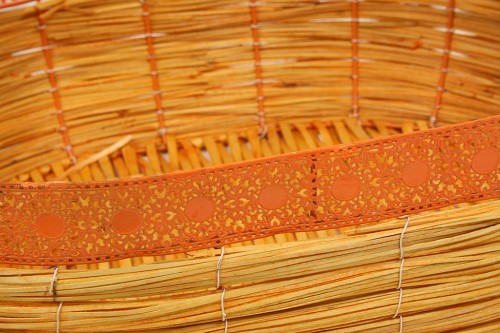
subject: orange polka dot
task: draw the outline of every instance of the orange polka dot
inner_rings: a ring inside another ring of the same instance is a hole
[[[281,207],[285,205],[288,199],[288,194],[287,190],[283,187],[279,185],[271,185],[264,188],[261,192],[259,196],[259,204],[263,207],[267,209],[276,209]]]
[[[57,214],[51,213],[43,213],[36,218],[35,224],[36,230],[42,235],[48,238],[57,238],[63,235],[66,230],[67,225],[63,218]]]
[[[499,156],[498,157],[498,152],[494,147],[490,147],[484,149],[480,151],[473,157],[472,164],[472,168],[476,173],[481,174],[486,174],[492,171],[497,168]]]
[[[424,183],[429,179],[430,175],[430,168],[425,161],[418,160],[410,163],[411,164],[406,165],[403,171],[402,175],[402,179],[404,183],[408,186],[415,187],[420,185]]]
[[[359,178],[355,176],[345,176],[339,178],[335,180],[332,186],[332,193],[337,200],[342,200],[344,201],[352,199],[359,195],[361,188],[361,182]]]
[[[185,214],[187,218],[195,222],[202,222],[212,217],[215,211],[215,205],[213,201],[209,199],[203,197],[199,197],[191,200],[187,205],[185,210]]]
[[[141,216],[138,211],[131,209],[124,209],[119,211],[112,217],[111,224],[115,231],[121,234],[129,234],[133,233],[137,231],[142,227],[143,223]]]

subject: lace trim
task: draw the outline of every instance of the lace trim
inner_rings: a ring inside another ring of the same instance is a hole
[[[259,238],[285,232],[310,231],[366,223],[463,202],[471,202],[500,196],[499,152],[498,148],[500,115],[487,119],[420,132],[350,144],[299,152],[216,167],[131,180],[81,183],[68,182],[0,184],[0,262],[38,265],[100,262],[136,256],[172,254]]]

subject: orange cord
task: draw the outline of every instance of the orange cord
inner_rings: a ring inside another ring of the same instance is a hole
[[[258,111],[259,133],[261,134],[265,133],[266,124],[265,123],[265,117],[266,115],[264,107],[264,96],[263,92],[262,71],[261,65],[260,46],[258,29],[257,12],[256,5],[256,0],[250,0],[251,26],[252,32],[255,67],[256,84],[257,94]]]
[[[42,47],[46,63],[47,70],[46,70],[49,80],[51,86],[50,91],[52,94],[57,117],[59,124],[59,130],[62,134],[64,145],[63,149],[65,150],[70,161],[74,164],[76,163],[76,158],[73,152],[68,132],[68,128],[66,124],[59,89],[54,72],[54,68],[50,50],[50,46],[46,29],[46,24],[42,17],[42,13],[37,7],[38,28],[40,32],[42,43]]]
[[[147,1],[141,1],[142,5],[143,13],[143,18],[145,30],[146,39],[148,50],[148,55],[151,73],[152,81],[153,92],[157,116],[158,116],[159,128],[159,134],[162,140],[162,149],[165,149],[166,145],[166,129],[165,124],[164,111],[162,105],[162,101],[159,78],[157,68],[156,60],[153,43],[152,35],[152,31],[150,17],[150,9]]]
[[[438,115],[441,108],[442,100],[446,78],[447,72],[448,72],[449,60],[451,50],[453,31],[454,18],[455,4],[455,0],[450,0],[447,8],[448,12],[447,30],[446,33],[444,51],[438,84],[437,88],[437,92],[434,103],[432,114],[429,121],[429,124],[431,128],[435,127]]]
[[[359,74],[359,69],[358,46],[358,17],[359,19],[358,10],[358,0],[352,0],[351,8],[352,12],[352,21],[351,25],[352,37],[351,41],[352,49],[352,109],[350,115],[355,118],[359,118],[359,94],[358,90]]]

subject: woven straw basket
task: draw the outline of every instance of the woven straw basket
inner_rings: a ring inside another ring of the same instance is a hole
[[[0,332],[423,332],[500,332],[500,0],[349,0],[100,0],[0,0]]]

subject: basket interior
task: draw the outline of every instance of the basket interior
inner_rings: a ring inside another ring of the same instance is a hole
[[[50,163],[57,163],[67,155],[65,149],[79,159],[83,155],[100,151],[130,134],[134,145],[143,148],[153,140],[156,148],[164,150],[167,143],[166,132],[178,142],[188,139],[198,143],[206,136],[216,136],[230,132],[245,136],[248,129],[283,122],[302,123],[339,121],[351,114],[365,122],[376,120],[387,122],[428,121],[430,116],[437,116],[437,125],[453,124],[498,114],[500,85],[497,76],[499,61],[498,19],[500,10],[498,1],[447,0],[402,2],[398,1],[294,1],[276,0],[242,3],[226,0],[204,2],[126,1],[51,1],[0,8],[0,69],[2,102],[0,106],[0,180],[7,181]]]
[[[491,0],[373,1],[268,0],[239,3],[231,0],[187,1],[52,0],[34,3],[18,0],[19,6],[0,5],[0,180],[16,183],[65,181],[80,182],[130,179],[203,168],[310,149],[392,136],[500,114],[498,68],[500,2]],[[317,231],[288,233],[227,245],[221,274],[232,332],[325,332],[389,332],[400,327],[402,318],[392,318],[401,293],[396,287],[403,271],[401,247],[403,221],[394,219],[375,224]],[[55,329],[56,301],[65,302],[61,324],[69,332],[223,332],[225,322],[220,320],[221,287],[214,285],[223,250],[219,247],[165,256],[139,257],[96,263],[59,266],[58,293],[48,291],[55,274],[45,266],[0,265],[0,288],[6,290],[0,301],[0,332],[39,332]],[[500,200],[464,203],[412,216],[407,242],[405,289],[409,296],[402,305],[407,327],[411,332],[442,332],[445,320],[448,332],[495,332],[499,329],[498,244]]]

